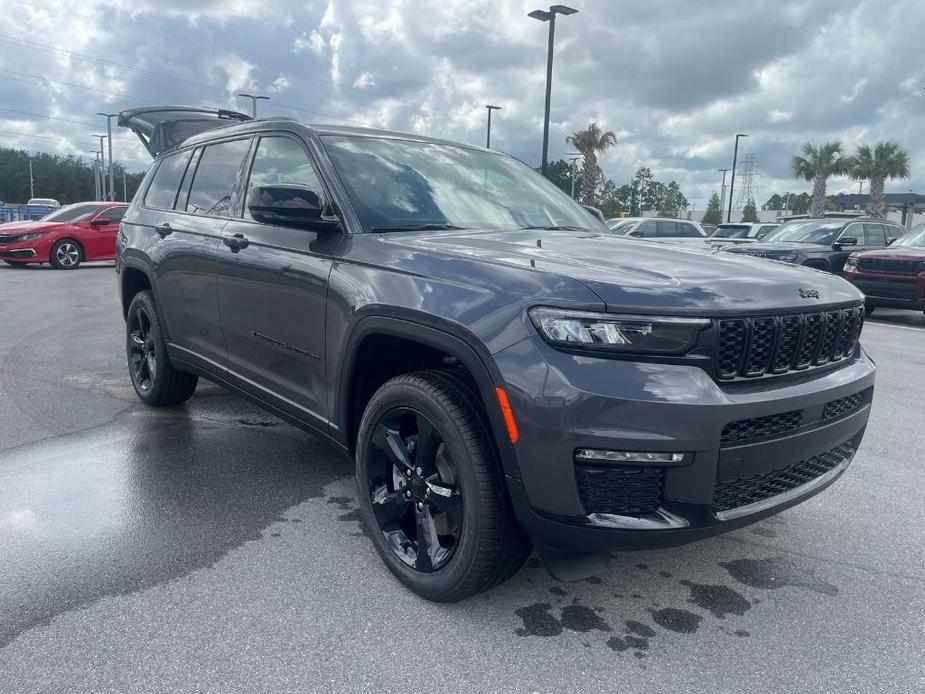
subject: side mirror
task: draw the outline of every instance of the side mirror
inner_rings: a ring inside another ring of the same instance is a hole
[[[605,222],[605,218],[601,210],[595,207],[588,205],[581,205],[583,207],[598,219],[602,222]]]
[[[846,237],[838,240],[835,245],[838,246],[856,246],[858,242],[856,237]]]
[[[295,184],[276,184],[251,188],[248,198],[248,211],[255,221],[273,225],[322,231],[333,228],[339,224],[338,220],[324,217],[324,205],[318,193],[306,186]]]
[[[887,240],[887,246],[892,245],[897,239],[897,237],[888,237]]]
[[[94,219],[89,222],[91,227],[98,227],[110,225],[114,223],[111,219],[98,217]]]

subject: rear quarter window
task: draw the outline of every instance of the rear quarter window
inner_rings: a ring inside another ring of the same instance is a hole
[[[168,210],[173,209],[177,194],[190,157],[191,151],[185,151],[163,157],[155,170],[151,182],[146,191],[144,201],[144,206],[153,209]]]

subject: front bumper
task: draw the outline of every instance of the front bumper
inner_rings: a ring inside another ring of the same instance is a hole
[[[860,443],[869,416],[875,367],[860,348],[852,359],[825,373],[785,376],[758,382],[719,384],[698,367],[600,359],[563,353],[532,337],[495,355],[521,434],[515,449],[521,479],[508,478],[508,487],[521,524],[536,541],[553,548],[586,551],[643,548],[681,544],[748,524],[802,501],[825,488],[844,472]],[[683,464],[619,466],[600,464],[590,472],[574,455],[578,449],[684,453]],[[648,486],[644,493],[657,495],[657,502],[644,509],[634,508],[626,490],[640,479]],[[608,493],[630,506],[608,509]]]
[[[925,272],[914,275],[893,275],[881,273],[864,272],[856,270],[843,272],[842,276],[862,291],[870,302],[887,307],[920,309],[925,310]]]

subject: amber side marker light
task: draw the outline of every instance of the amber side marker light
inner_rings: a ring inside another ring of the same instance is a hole
[[[506,393],[503,388],[496,386],[495,390],[498,401],[501,408],[508,434],[511,443],[516,443],[519,439],[519,433],[515,419]]]

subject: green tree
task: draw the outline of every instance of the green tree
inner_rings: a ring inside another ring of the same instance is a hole
[[[755,223],[759,222],[756,205],[754,199],[749,199],[743,209],[743,213],[742,222]]]
[[[852,177],[857,180],[868,180],[871,199],[868,212],[872,217],[881,219],[885,216],[884,189],[886,179],[901,179],[910,177],[909,160],[909,153],[894,141],[881,141],[872,146],[866,144],[859,146],[853,161],[851,172]]]
[[[813,192],[812,217],[823,217],[827,181],[829,177],[849,173],[852,169],[853,163],[850,157],[843,155],[841,142],[831,141],[817,146],[810,143],[805,143],[802,149],[802,155],[794,155],[791,162],[791,170],[793,177],[813,182]]]
[[[639,216],[644,205],[644,202],[648,202],[651,198],[650,190],[654,179],[650,169],[646,167],[641,167],[636,171],[630,184],[630,196],[629,203],[630,216]],[[644,209],[653,209],[653,207],[647,207]]]
[[[787,194],[783,196],[776,193],[769,197],[767,201],[762,206],[762,210],[783,210]]]
[[[812,198],[808,193],[804,192],[789,198],[788,207],[792,214],[805,214],[809,213],[812,203]]]
[[[592,122],[586,129],[578,131],[566,138],[567,143],[572,145],[583,155],[584,163],[582,169],[580,198],[585,205],[595,205],[597,192],[604,174],[597,163],[598,154],[617,144],[616,136],[613,131],[602,131],[596,122]]]
[[[665,186],[660,185],[657,206],[659,216],[668,217],[678,217],[680,210],[686,210],[687,204],[687,200],[681,191],[679,186],[676,181],[671,181]]]
[[[569,162],[559,159],[548,163],[547,167],[546,178],[569,195],[571,192],[571,167]]]
[[[717,193],[713,192],[709,200],[702,222],[706,224],[712,224],[717,225],[722,223],[722,215],[720,199]]]
[[[598,207],[607,219],[620,216],[627,208],[625,200],[621,199],[620,190],[612,180],[608,179],[604,184],[601,190]]]

